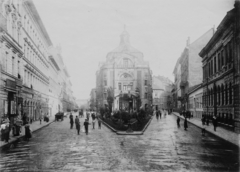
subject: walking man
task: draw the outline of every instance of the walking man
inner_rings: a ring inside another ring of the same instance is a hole
[[[161,120],[161,115],[162,115],[160,110],[158,110],[158,112]]]
[[[86,135],[88,135],[88,125],[90,125],[87,119],[86,118],[84,123],[85,131]]]
[[[75,121],[76,128],[79,136],[80,133],[80,122],[78,116],[76,116]]]
[[[73,120],[73,116],[71,112],[69,117],[70,119],[70,129],[74,128],[73,127],[74,121]]]

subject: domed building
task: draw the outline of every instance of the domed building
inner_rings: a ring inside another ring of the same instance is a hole
[[[106,57],[106,61],[99,63],[99,68],[96,73],[96,107],[108,107],[117,110],[121,109],[130,111],[141,107],[145,109],[150,108],[152,104],[152,73],[149,66],[148,62],[144,61],[143,57],[143,53],[136,49],[131,46],[129,40],[129,34],[125,30],[120,36],[120,42],[119,46],[112,51],[108,53]]]

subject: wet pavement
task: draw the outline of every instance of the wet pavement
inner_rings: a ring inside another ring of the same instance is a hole
[[[171,114],[157,121],[155,117],[143,135],[133,136],[125,136],[117,135],[102,125],[102,129],[92,129],[92,126],[90,125],[89,135],[85,135],[83,128],[83,118],[81,118],[81,132],[78,136],[75,128],[70,130],[69,118],[65,118],[63,122],[55,122],[48,126],[34,133],[32,138],[29,142],[25,141],[21,141],[14,148],[1,152],[0,167],[0,172],[7,171],[55,171],[69,171],[73,172],[84,171],[172,171],[187,171],[191,172],[204,171],[224,172],[231,171],[239,171],[238,163],[239,161],[239,152],[238,147],[212,135],[207,133],[206,136],[201,136],[201,132],[199,128],[189,124],[188,132],[183,130],[183,121],[181,121],[181,128],[177,128],[176,123],[176,117]]]

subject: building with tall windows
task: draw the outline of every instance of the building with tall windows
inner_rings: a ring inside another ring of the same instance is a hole
[[[186,46],[184,49],[175,66],[173,73],[175,77],[175,88],[173,93],[175,98],[174,103],[175,101],[175,109],[182,110],[186,110],[188,109],[187,104],[188,106],[188,94],[189,88],[190,88],[201,83],[202,83],[202,58],[198,55],[201,50],[207,43],[210,40],[214,33],[214,28],[211,28],[205,33],[196,40],[191,43],[190,42],[190,38],[188,38],[186,42]]]
[[[23,70],[24,46],[23,35],[22,22],[22,18],[20,5],[18,3],[14,4],[9,1],[1,1],[0,4],[0,55],[1,73],[0,84],[1,82],[0,89],[0,118],[5,117],[9,117],[11,122],[19,115],[21,115],[22,101],[21,94],[24,69]]]
[[[26,115],[31,121],[38,120],[41,115],[53,115],[60,111],[65,111],[74,107],[75,101],[71,87],[72,86],[67,69],[62,60],[61,53],[52,53],[53,45],[44,25],[32,0],[2,0],[0,3],[0,65],[1,69],[0,86],[0,118],[9,118],[12,124],[16,118],[21,118]]]
[[[96,73],[96,101],[97,107],[102,107],[107,106],[112,102],[112,108],[115,110],[121,109],[126,110],[132,110],[141,106],[145,109],[152,107],[152,72],[150,69],[148,62],[144,61],[143,57],[143,53],[134,48],[130,44],[129,39],[129,35],[125,30],[120,37],[120,45],[115,49],[107,54],[106,61],[99,63],[99,68]]]
[[[211,39],[201,51],[199,55],[202,57],[203,67],[203,113],[208,117],[212,119],[213,115],[217,116],[219,123],[228,127],[234,130],[235,132],[240,133],[240,111],[239,106],[240,94],[239,90],[240,80],[240,26],[240,1],[236,0],[234,8],[228,12],[219,25],[216,32]]]

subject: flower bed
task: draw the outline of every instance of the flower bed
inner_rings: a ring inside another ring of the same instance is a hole
[[[124,123],[124,122],[118,119],[112,118],[101,118],[103,121],[116,130],[121,131],[127,131],[128,127],[128,123]],[[142,131],[147,123],[148,123],[151,118],[152,117],[148,116],[143,119],[138,120],[135,118],[130,119],[131,127],[132,130],[135,131]]]

